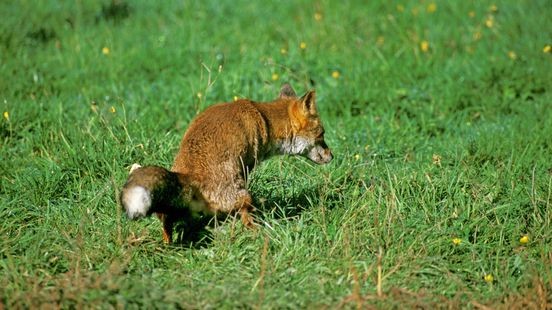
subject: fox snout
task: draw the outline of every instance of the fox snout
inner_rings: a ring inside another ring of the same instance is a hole
[[[323,142],[321,143],[316,145],[311,149],[307,155],[308,158],[314,162],[318,164],[326,164],[330,162],[333,158],[333,155],[330,149],[326,144],[327,143]]]

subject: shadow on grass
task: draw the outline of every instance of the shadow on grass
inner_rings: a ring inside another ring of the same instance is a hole
[[[276,220],[289,220],[299,216],[304,211],[319,203],[322,195],[330,210],[334,204],[328,202],[335,201],[338,199],[337,194],[331,194],[323,193],[319,188],[307,188],[290,195],[278,196],[274,196],[267,198],[259,198],[253,197],[253,201],[256,208],[254,215],[258,221],[265,217],[270,216]],[[192,221],[180,221],[175,223],[174,230],[176,237],[173,241],[173,245],[188,248],[196,249],[208,247],[212,241],[212,229],[219,225],[228,225],[228,222],[235,219],[235,215],[229,214],[222,214],[218,216],[208,216],[206,215]]]
[[[176,233],[176,237],[173,241],[173,245],[195,249],[204,248],[210,245],[212,241],[212,234],[207,227],[213,227],[214,220],[214,216],[203,216],[192,221],[180,221],[175,223],[174,230]]]
[[[278,220],[294,218],[300,216],[302,212],[306,211],[322,203],[324,203],[330,211],[336,204],[332,203],[339,200],[338,194],[325,192],[318,187],[307,187],[288,195],[280,196],[272,196],[264,198],[260,197],[254,197],[254,204],[257,209],[257,216],[265,217],[270,214],[274,219]]]

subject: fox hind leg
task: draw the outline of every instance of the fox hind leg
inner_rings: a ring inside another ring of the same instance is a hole
[[[246,189],[235,186],[225,186],[223,191],[218,189],[212,192],[204,191],[203,194],[206,199],[209,211],[216,216],[219,212],[226,214],[239,214],[242,222],[245,226],[251,228],[255,225],[253,216],[251,214],[254,209],[251,196]]]
[[[169,215],[165,213],[156,213],[157,217],[159,218],[162,223],[163,227],[162,235],[164,243],[168,244],[172,243],[172,236],[174,224],[174,219]]]

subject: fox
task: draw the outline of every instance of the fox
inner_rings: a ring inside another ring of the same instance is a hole
[[[126,182],[121,191],[119,199],[128,219],[137,219],[155,214],[162,222],[163,230],[162,235],[164,243],[171,243],[174,225],[178,221],[190,221],[202,215],[239,214],[245,227],[256,227],[252,214],[254,209],[252,197],[246,186],[248,176],[259,163],[275,155],[295,155],[304,157],[317,164],[328,164],[333,158],[332,152],[325,141],[325,130],[316,105],[316,93],[314,89],[308,91],[299,98],[289,83],[284,83],[277,98],[269,102],[257,102],[247,99],[240,99],[233,102],[220,103],[210,106],[193,119],[183,136],[172,166],[170,170],[157,166],[133,166]]]

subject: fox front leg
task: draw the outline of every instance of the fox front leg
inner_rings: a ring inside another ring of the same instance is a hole
[[[243,225],[249,228],[254,228],[255,226],[254,217],[250,214],[255,210],[252,204],[252,200],[251,196],[247,190],[243,189],[239,193],[237,199],[235,203],[234,210],[238,211],[240,215]]]

